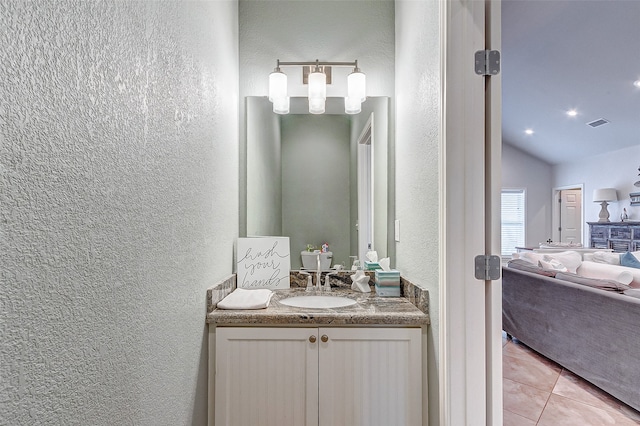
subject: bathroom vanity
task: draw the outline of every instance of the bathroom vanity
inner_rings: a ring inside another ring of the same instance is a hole
[[[338,276],[332,283],[333,288],[329,295],[353,298],[357,303],[348,307],[319,309],[291,307],[279,302],[285,298],[308,295],[304,288],[296,287],[292,272],[292,289],[276,291],[268,308],[260,310],[222,310],[214,308],[217,302],[234,288],[234,277],[209,290],[207,322],[209,326],[209,425],[215,425],[383,425],[422,425],[426,420],[426,370],[423,366],[426,355],[426,328],[429,322],[426,292],[406,281],[402,283],[405,297],[385,298],[377,297],[375,291],[368,293],[353,293]]]

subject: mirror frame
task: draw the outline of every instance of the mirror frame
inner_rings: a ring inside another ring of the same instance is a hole
[[[362,113],[350,116],[344,113],[344,98],[328,98],[325,115],[338,114],[349,118],[351,123],[351,140],[350,145],[352,165],[349,174],[350,183],[351,211],[350,242],[348,252],[351,256],[357,248],[357,231],[354,225],[357,220],[357,200],[354,200],[357,177],[355,164],[356,150],[353,140],[358,138],[363,127],[373,112],[374,118],[374,146],[373,150],[374,160],[373,190],[374,196],[374,249],[378,251],[379,257],[391,257],[395,252],[394,218],[395,210],[394,200],[395,190],[394,186],[395,180],[394,159],[393,122],[391,112],[391,99],[387,97],[369,97],[362,105]],[[253,146],[250,142],[256,131],[262,131],[269,126],[279,126],[280,121],[299,112],[309,116],[306,98],[291,98],[291,114],[283,116],[272,113],[261,119],[274,122],[266,125],[251,123],[255,113],[252,102],[261,102],[271,108],[271,104],[266,97],[249,96],[245,98],[244,136],[240,149],[240,176],[239,237],[248,236],[248,209],[252,202],[248,198],[248,183],[250,179],[248,168],[249,147]],[[282,228],[274,227],[272,234],[282,234]],[[342,258],[334,258],[334,263],[341,263],[350,260]],[[294,257],[299,247],[294,248],[292,243],[292,252]],[[321,241],[308,241],[313,244],[321,244]],[[379,120],[380,116],[387,120]],[[263,133],[271,133],[270,129]]]

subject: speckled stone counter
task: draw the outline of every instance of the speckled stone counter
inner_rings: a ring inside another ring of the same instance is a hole
[[[401,278],[401,287],[402,297],[378,297],[373,287],[370,293],[353,292],[350,288],[349,272],[343,272],[330,278],[332,291],[324,294],[354,298],[358,303],[347,307],[328,309],[303,308],[287,306],[279,302],[285,298],[310,294],[305,291],[306,277],[296,271],[291,272],[291,289],[276,290],[267,309],[251,310],[224,310],[216,308],[217,303],[235,288],[235,274],[209,289],[207,293],[208,307],[206,322],[217,326],[236,325],[339,325],[376,325],[421,326],[429,324],[428,307],[428,295],[426,291],[406,280]]]

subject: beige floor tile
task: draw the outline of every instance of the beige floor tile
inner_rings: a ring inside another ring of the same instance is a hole
[[[503,348],[503,354],[524,360],[538,362],[542,363],[550,367],[558,370],[558,373],[562,368],[560,365],[538,353],[532,349],[518,341],[517,339],[511,339]]]
[[[511,412],[509,413],[517,414],[530,420],[537,421],[541,414],[550,395],[550,392],[545,392],[530,386],[507,379],[503,379],[503,404],[504,410]]]
[[[640,413],[588,382],[572,373],[564,369],[553,390],[553,393],[580,402],[610,411],[614,411],[622,413],[629,418],[640,422]]]
[[[559,395],[552,394],[538,422],[538,426],[604,426],[608,425],[627,426],[637,426],[636,422],[627,418],[622,414],[602,409],[566,398]]]
[[[503,426],[536,426],[536,421],[528,419],[517,414],[504,410],[503,413]]]
[[[550,392],[552,391],[561,372],[561,368],[555,365],[550,364],[534,358],[513,357],[509,355],[503,350],[503,377],[520,383],[535,387],[540,390]]]
[[[503,417],[504,426],[528,426],[537,424],[541,426],[569,426],[640,425],[640,413],[613,397],[527,347],[516,339],[508,338],[503,331],[503,402],[504,406]]]

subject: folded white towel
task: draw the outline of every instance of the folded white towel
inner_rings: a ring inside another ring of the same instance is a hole
[[[237,288],[217,304],[217,307],[221,309],[235,310],[248,309],[262,309],[267,308],[274,293],[268,289],[258,289],[250,290],[239,288]]]

